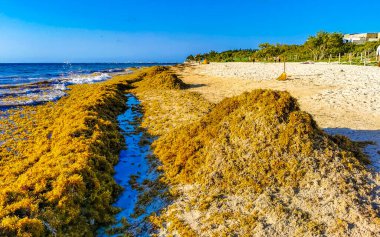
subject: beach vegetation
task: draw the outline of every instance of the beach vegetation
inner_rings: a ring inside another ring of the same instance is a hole
[[[332,54],[337,54],[346,52],[347,50],[343,41],[343,35],[339,33],[318,32],[316,36],[310,36],[307,40],[304,45],[305,48],[311,52],[315,60],[320,60],[324,59],[327,55]]]
[[[206,59],[211,62],[244,62],[267,61],[271,62],[276,61],[309,61],[307,60],[318,61],[331,60],[330,57],[334,57],[337,61],[340,54],[341,61],[346,60],[355,61],[354,58],[366,56],[372,53],[372,56],[367,57],[374,57],[373,53],[380,44],[380,42],[367,42],[363,44],[345,43],[343,41],[343,34],[335,32],[331,33],[322,31],[310,37],[302,44],[283,44],[277,43],[273,44],[266,42],[259,44],[258,49],[248,49],[230,50],[221,52],[211,51],[209,53],[199,54],[195,56],[191,55],[187,58],[187,61],[201,61]]]

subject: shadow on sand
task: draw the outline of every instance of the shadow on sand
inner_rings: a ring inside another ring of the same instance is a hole
[[[364,148],[364,152],[369,155],[372,162],[371,166],[377,170],[379,173],[380,171],[380,130],[353,130],[349,128],[325,128],[324,131],[325,131],[329,134],[333,135],[337,135],[337,134],[346,136],[350,138],[351,140],[356,141],[368,141],[375,142],[375,144],[373,145],[368,145]]]
[[[189,88],[188,86],[188,89],[194,88],[198,88],[208,86],[205,84],[188,84]]]

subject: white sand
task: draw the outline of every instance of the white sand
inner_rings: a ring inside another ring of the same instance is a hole
[[[320,127],[333,134],[343,134],[354,140],[374,140],[377,144],[373,146],[368,146],[365,150],[371,157],[375,168],[380,172],[380,124],[380,68],[322,63],[313,64],[287,63],[286,70],[290,80],[282,82],[274,80],[283,72],[283,63],[212,63],[208,65],[196,65],[177,72],[186,83],[197,84],[191,90],[202,93],[206,98],[214,102],[220,101],[221,99],[259,88],[269,88],[279,90],[287,90],[298,99],[302,109],[312,114]]]

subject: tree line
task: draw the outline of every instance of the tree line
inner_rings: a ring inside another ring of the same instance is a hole
[[[263,43],[259,45],[259,49],[246,49],[230,50],[221,52],[211,51],[208,53],[193,55],[189,55],[186,60],[189,61],[201,61],[206,59],[211,62],[238,62],[261,61],[268,61],[285,59],[288,61],[299,61],[308,60],[321,61],[326,60],[332,55],[336,56],[341,54],[342,58],[345,55],[357,55],[371,53],[375,51],[380,42],[367,42],[363,44],[344,43],[343,38],[343,34],[339,33],[330,33],[322,31],[313,36],[311,36],[304,42],[306,43],[300,45],[294,44],[290,45],[286,44],[277,44]]]

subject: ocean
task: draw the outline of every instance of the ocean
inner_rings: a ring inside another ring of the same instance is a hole
[[[115,74],[128,72],[128,68],[133,67],[138,67],[160,65],[173,65],[169,63],[162,64],[154,63],[6,63],[0,65],[0,109],[25,105],[35,105],[50,101],[57,100],[66,94],[67,86],[74,84],[94,83],[106,80]]]

